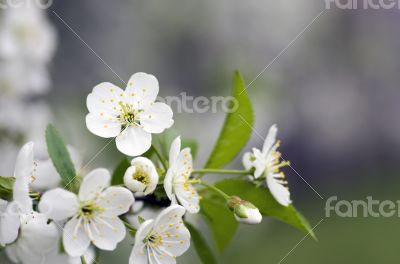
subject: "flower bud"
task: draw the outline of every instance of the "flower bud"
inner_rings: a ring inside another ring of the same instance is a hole
[[[228,205],[230,209],[234,212],[235,218],[238,222],[246,224],[259,224],[262,220],[262,216],[259,211],[257,207],[256,207],[251,203],[240,198],[236,196],[234,196],[228,201]]]
[[[159,176],[154,165],[151,160],[143,157],[139,157],[132,160],[131,165],[133,165],[126,170],[124,177],[124,183],[126,187],[135,193],[142,193],[147,195],[153,192],[157,186],[159,178]]]

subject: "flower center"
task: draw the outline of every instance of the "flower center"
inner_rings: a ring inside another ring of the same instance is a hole
[[[156,247],[163,244],[163,240],[161,236],[153,233],[153,234],[148,235],[144,240],[143,242],[146,244],[148,244],[153,247]]]
[[[140,111],[140,110],[135,109],[131,104],[125,104],[121,101],[120,100],[119,104],[121,107],[120,113],[121,111],[121,113],[118,118],[122,124],[123,122],[124,128],[130,126],[136,125],[139,126],[140,124],[140,122],[137,117]]]
[[[102,208],[93,203],[89,203],[87,204],[83,204],[80,208],[80,215],[86,218],[92,218],[96,212],[102,212],[103,210]]]
[[[138,181],[146,185],[149,184],[149,180],[150,182],[148,175],[143,172],[140,172],[133,174],[133,179]]]
[[[282,159],[281,157],[281,153],[276,149],[278,149],[280,145],[280,141],[277,141],[275,145],[272,148],[269,159],[269,162],[267,162],[266,171],[265,169],[266,175],[272,173],[275,175],[274,177],[277,181],[279,183],[282,185],[287,186],[288,182],[285,179],[285,174],[282,172],[280,172],[280,169],[287,166],[290,166],[290,162]]]

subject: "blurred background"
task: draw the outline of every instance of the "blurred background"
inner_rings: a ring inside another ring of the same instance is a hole
[[[108,81],[123,87],[131,74],[141,71],[154,74],[160,82],[160,96],[177,96],[183,92],[192,96],[226,96],[230,94],[233,70],[240,69],[247,84],[252,82],[248,92],[255,107],[256,119],[255,132],[247,148],[260,147],[263,142],[257,135],[264,137],[272,124],[278,124],[284,158],[291,160],[293,167],[303,178],[290,168],[286,170],[295,205],[310,219],[313,226],[323,219],[325,200],[332,196],[361,200],[368,196],[381,200],[398,200],[400,139],[400,54],[400,10],[345,10],[334,8],[325,11],[325,1],[307,0],[288,1],[256,0],[183,1],[135,0],[102,1],[90,0],[54,1],[48,9],[32,16],[21,12],[13,14],[0,9],[0,175],[12,175],[16,153],[24,141],[33,140],[43,147],[45,126],[51,121],[61,131],[67,142],[78,150],[84,161],[88,161],[108,142],[91,134],[85,127],[86,97],[97,83]],[[304,235],[288,226],[267,218],[260,226],[242,226],[229,247],[218,257],[220,263],[351,263],[395,263],[399,262],[400,229],[396,218],[332,218],[323,220],[315,230],[319,240],[303,239]],[[175,113],[175,130],[200,142],[196,163],[198,169],[204,164],[221,128],[225,113]],[[133,239],[128,239],[114,252],[101,254],[102,263],[126,263]],[[89,167],[114,168],[120,157],[114,145],[110,145]],[[254,78],[319,14],[319,18],[253,83]],[[177,263],[200,263],[194,251],[189,251]],[[8,29],[19,22],[29,24],[28,28]],[[229,166],[240,169],[239,157]],[[8,263],[4,256],[0,263]]]

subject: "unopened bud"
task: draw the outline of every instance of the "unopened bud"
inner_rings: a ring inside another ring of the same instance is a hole
[[[154,165],[149,159],[143,157],[139,157],[132,160],[131,164],[132,166],[128,168],[124,176],[124,184],[133,192],[137,193],[141,193],[145,195],[152,193],[155,189],[157,185],[159,178],[158,174]]]
[[[251,203],[247,201],[243,200],[240,197],[234,196],[228,201],[228,205],[230,209],[234,212],[235,218],[238,222],[248,224],[257,224],[261,222],[262,220],[262,216],[257,207],[256,207]]]

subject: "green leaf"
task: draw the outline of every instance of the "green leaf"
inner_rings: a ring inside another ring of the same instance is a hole
[[[15,182],[15,178],[13,177],[8,177],[0,176],[0,188],[7,191],[11,191],[13,190],[13,186]]]
[[[0,198],[6,200],[7,200],[12,197],[11,196],[13,191],[13,187],[15,180],[15,178],[13,177],[8,177],[0,176]]]
[[[250,137],[254,120],[252,104],[245,89],[245,84],[240,74],[237,70],[234,75],[234,84],[232,96],[237,100],[237,110],[227,114],[223,127],[216,144],[204,168],[221,168],[234,159],[246,144]]]
[[[295,207],[292,205],[285,207],[279,204],[273,197],[269,190],[265,188],[258,188],[252,183],[237,179],[227,179],[216,183],[215,186],[221,189],[229,195],[235,195],[254,204],[260,211],[263,215],[275,218],[288,224],[302,231],[307,234],[308,232],[315,239],[317,239],[309,223],[303,215],[297,211]]]
[[[203,198],[200,203],[201,208],[201,212],[205,217],[206,220],[211,229],[213,236],[213,238],[219,251],[222,252],[226,247],[232,239],[237,229],[238,224],[234,217],[233,213],[228,209],[226,204],[222,203],[217,200],[214,200]]]
[[[50,123],[46,129],[46,141],[49,155],[52,161],[55,168],[60,175],[64,185],[68,185],[68,189],[72,189],[75,185],[74,182],[76,179],[76,172],[69,153],[63,139],[57,130]]]
[[[111,184],[114,185],[119,185],[124,184],[123,178],[126,171],[131,165],[128,159],[127,158],[123,158],[125,159],[122,159],[115,169],[112,176]]]
[[[185,222],[186,227],[189,229],[194,246],[199,257],[204,264],[216,264],[217,262],[215,256],[214,256],[212,251],[208,245],[207,244],[204,238],[200,232],[194,226],[187,222]]]

